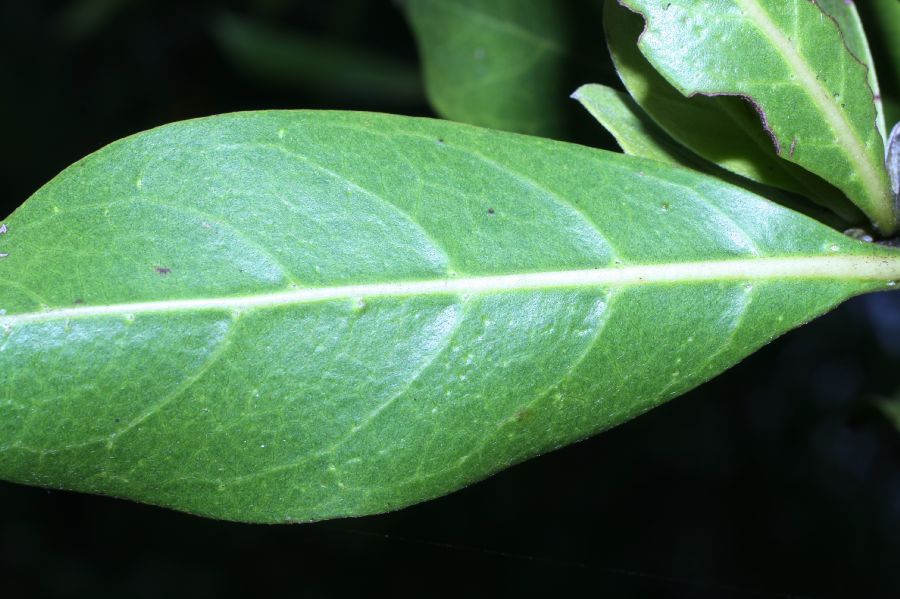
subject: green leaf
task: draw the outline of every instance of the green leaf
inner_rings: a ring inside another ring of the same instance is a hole
[[[534,0],[524,3],[519,0],[404,0],[402,4],[416,36],[424,71],[427,93],[436,111],[445,118],[493,128],[532,134],[557,135],[563,127],[561,111],[566,95],[566,64],[570,59],[564,6],[556,0]]]
[[[78,162],[42,188],[5,222],[0,248],[0,479],[114,495],[220,518],[266,522],[298,521],[381,512],[447,493],[514,463],[612,427],[694,387],[774,338],[855,294],[887,288],[900,273],[900,252],[857,241],[727,184],[680,168],[579,146],[437,121],[361,113],[297,112],[242,113],[173,124],[120,141]]]
[[[873,97],[876,110],[876,125],[884,141],[887,134],[883,105],[876,67],[864,28],[855,4],[846,0],[817,0],[819,7],[836,21],[846,46],[855,58],[867,67],[867,81],[873,93]],[[899,6],[898,0],[892,0]]]
[[[657,70],[684,95],[740,95],[751,100],[762,116],[779,156],[810,170],[844,191],[886,236],[894,232],[898,225],[884,164],[884,145],[876,124],[876,111],[865,68],[848,50],[834,21],[825,16],[816,3],[799,0],[727,0],[711,5],[690,0],[620,0],[621,4],[645,16],[646,27],[638,46]]]
[[[629,95],[601,84],[585,84],[571,96],[582,104],[614,137],[626,154],[658,161],[699,171],[716,177],[803,213],[836,228],[846,228],[846,222],[841,220],[832,212],[820,209],[788,194],[737,175],[701,158],[676,142],[651,119]]]
[[[619,145],[626,154],[699,170],[704,170],[702,161],[688,150],[676,142],[655,123],[628,94],[601,84],[584,84],[571,96],[584,106],[614,137]]]
[[[613,1],[605,2],[604,21],[610,52],[621,80],[633,98],[671,137],[705,159],[747,179],[803,195],[838,215],[848,224],[859,224],[866,220],[860,211],[846,199],[842,192],[806,170],[777,156],[771,139],[764,130],[755,109],[741,98],[722,96],[709,97],[701,95],[686,97],[655,71],[638,49],[636,43],[645,25],[642,18]]]

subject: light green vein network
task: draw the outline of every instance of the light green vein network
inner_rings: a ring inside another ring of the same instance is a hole
[[[0,240],[0,356],[0,476],[10,481],[113,495],[219,518],[264,522],[302,521],[386,511],[449,492],[514,463],[607,429],[705,381],[773,338],[858,293],[890,288],[900,275],[900,258],[895,251],[858,242],[738,188],[681,168],[577,146],[432,120],[357,113],[300,111],[243,113],[177,123],[117,142],[62,172],[5,221],[8,230]]]

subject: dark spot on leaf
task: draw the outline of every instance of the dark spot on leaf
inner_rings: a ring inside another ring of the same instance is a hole
[[[446,141],[442,138],[438,138],[437,141],[440,144],[444,144],[445,142]]]
[[[490,207],[487,209],[487,213],[491,215],[495,214],[495,212],[494,208]]]
[[[516,422],[523,422],[529,419],[533,416],[533,410],[528,408],[523,408],[515,413],[513,417]]]
[[[156,266],[155,269],[156,272],[161,275],[164,276],[171,274],[172,270],[171,269],[166,267]]]
[[[78,298],[73,301],[73,304],[80,305],[80,304],[84,304],[84,300],[82,298]]]

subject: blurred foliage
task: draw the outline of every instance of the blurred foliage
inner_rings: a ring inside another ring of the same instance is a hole
[[[577,132],[590,126],[584,115],[572,110],[568,96],[583,82],[610,79],[613,75],[613,68],[598,28],[602,26],[602,2],[591,0],[562,2],[551,0],[401,0],[398,4],[403,9],[416,36],[429,100],[437,113],[444,118],[486,127],[563,139],[579,138]]]
[[[197,598],[289,593],[312,597],[354,595],[383,589],[393,594],[565,595],[588,592],[618,597],[896,597],[900,583],[900,434],[869,407],[871,395],[889,396],[900,384],[900,293],[863,297],[770,345],[718,379],[620,428],[512,469],[461,492],[396,513],[363,519],[286,527],[258,527],[216,522],[116,500],[0,484],[0,563],[5,597],[154,597],[187,593]],[[114,139],[173,120],[243,109],[282,108],[343,108],[435,116],[417,94],[368,92],[349,83],[323,83],[323,76],[272,67],[273,75],[249,71],[220,39],[223,14],[281,48],[308,43],[344,48],[345,61],[360,51],[402,73],[417,61],[416,45],[399,10],[387,0],[195,0],[189,3],[157,0],[0,0],[0,34],[6,45],[0,65],[6,213],[64,167]],[[562,108],[585,118],[568,128],[565,137],[615,149],[613,142],[573,100]],[[885,40],[873,47],[886,96],[898,93],[889,84]],[[602,43],[601,24],[581,17],[579,43]],[[619,86],[616,77],[600,64],[578,81]],[[872,25],[871,4],[859,2],[866,25]],[[584,11],[588,0],[566,0]]]
[[[883,411],[884,415],[900,430],[900,399],[881,400],[878,404],[879,408]]]
[[[342,97],[364,102],[373,99],[402,105],[423,102],[421,78],[414,60],[383,56],[369,48],[354,45],[352,40],[319,39],[223,13],[213,23],[214,36],[225,54],[245,76],[263,85],[316,94],[322,97]]]

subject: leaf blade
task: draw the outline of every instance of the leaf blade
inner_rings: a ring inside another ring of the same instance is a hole
[[[709,378],[765,342],[854,294],[882,288],[900,272],[898,253],[853,240],[721,182],[680,169],[572,145],[434,121],[357,113],[272,112],[230,115],[170,125],[117,143],[70,167],[11,216],[0,240],[0,331],[0,410],[0,476],[8,480],[117,495],[215,517],[252,521],[298,521],[385,511],[448,492],[518,461],[618,424]]]
[[[838,215],[847,225],[865,222],[865,217],[840,191],[823,180],[796,165],[778,158],[771,140],[760,124],[758,115],[743,99],[726,96],[685,96],[656,71],[636,46],[644,26],[642,17],[616,2],[605,2],[604,7],[604,23],[611,56],[621,80],[632,97],[653,120],[674,139],[700,156],[724,169],[755,182],[801,194]]]
[[[818,0],[819,7],[835,20],[847,47],[857,60],[866,66],[868,83],[873,93],[873,98],[876,109],[876,125],[884,140],[887,138],[887,129],[881,92],[875,63],[861,19],[855,3],[841,0]]]
[[[612,88],[599,84],[584,84],[571,97],[582,104],[615,138],[625,154],[656,160],[673,165],[679,165],[700,170],[699,160],[695,159],[690,152],[675,142],[647,116],[630,96]]]
[[[598,84],[584,84],[571,97],[581,103],[613,136],[626,154],[692,169],[715,177],[802,213],[837,229],[845,229],[847,223],[832,211],[820,209],[804,201],[772,188],[735,174],[701,158],[674,140],[651,119],[630,96],[617,90]]]
[[[661,73],[684,94],[733,94],[751,98],[760,111],[776,145],[776,152],[783,158],[807,168],[843,190],[886,235],[896,230],[896,220],[883,163],[884,147],[877,127],[874,103],[865,68],[849,53],[833,20],[827,18],[816,4],[803,2],[778,3],[765,0],[735,0],[717,6],[717,19],[710,19],[689,2],[658,2],[654,0],[622,0],[622,4],[644,15],[648,24],[640,43],[641,50]],[[740,59],[749,52],[756,60]],[[693,23],[694,30],[684,24]]]

